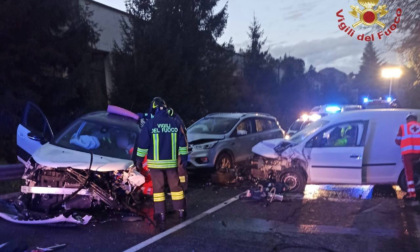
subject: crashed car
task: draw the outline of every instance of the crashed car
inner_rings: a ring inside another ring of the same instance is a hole
[[[310,124],[302,130],[294,135],[289,139],[275,139],[263,141],[254,146],[252,150],[255,155],[253,160],[254,168],[251,172],[254,177],[261,178],[272,178],[285,184],[290,192],[303,192],[307,183],[316,184],[352,184],[356,185],[367,184],[371,185],[382,184],[399,185],[400,189],[406,192],[407,186],[400,148],[394,141],[400,125],[404,123],[407,115],[411,113],[420,114],[420,110],[408,109],[373,109],[369,110],[358,110],[328,115]],[[420,172],[418,164],[414,171],[414,183],[417,191],[420,191]]]
[[[74,121],[58,135],[54,136],[47,119],[41,110],[35,104],[28,102],[25,108],[22,123],[18,126],[17,133],[18,158],[25,166],[23,177],[25,185],[21,186],[21,196],[13,203],[18,211],[18,218],[11,221],[22,223],[44,223],[49,220],[53,220],[86,224],[90,218],[87,214],[81,218],[71,218],[78,211],[85,213],[97,209],[128,209],[136,212],[135,207],[140,193],[151,194],[150,187],[151,180],[147,173],[147,165],[141,173],[137,172],[133,164],[133,152],[137,138],[140,132],[139,119],[137,115],[129,111],[109,104],[107,111],[100,111],[87,114]],[[143,191],[149,182],[148,192]]]
[[[245,162],[248,164],[253,155],[251,148],[261,140],[270,139],[284,136],[284,132],[275,117],[267,114],[255,113],[213,113],[202,118],[190,126],[187,130],[187,136],[189,143],[189,162],[192,164],[192,168],[210,168],[214,167],[218,172],[225,172],[234,169],[237,163]]]

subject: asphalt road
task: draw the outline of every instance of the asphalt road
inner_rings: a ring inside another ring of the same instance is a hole
[[[147,220],[139,221],[125,215],[115,215],[108,219],[93,221],[84,226],[32,226],[13,224],[0,219],[0,244],[10,241],[26,246],[30,249],[66,243],[66,247],[56,251],[135,251],[139,248],[144,251],[304,251],[420,251],[420,208],[411,206],[406,206],[401,198],[402,194],[391,187],[383,186],[378,187],[366,186],[321,186],[311,185],[306,188],[305,195],[291,194],[285,195],[284,201],[271,203],[267,206],[264,202],[234,197],[249,188],[248,184],[223,186],[209,183],[208,173],[202,176],[196,173],[190,176],[190,186],[187,195],[188,219],[179,226],[175,214],[168,214],[167,232],[158,232]]]

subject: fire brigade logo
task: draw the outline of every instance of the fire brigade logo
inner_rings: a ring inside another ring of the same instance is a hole
[[[352,5],[351,7],[352,11],[349,12],[353,17],[361,19],[352,25],[354,28],[362,24],[369,26],[376,24],[382,27],[383,28],[385,28],[385,24],[381,22],[378,20],[378,16],[381,18],[387,14],[389,10],[386,10],[387,6],[385,5],[379,6],[376,10],[372,8],[377,5],[379,1],[380,0],[358,0],[359,4],[365,8],[361,10],[358,5],[356,6]]]

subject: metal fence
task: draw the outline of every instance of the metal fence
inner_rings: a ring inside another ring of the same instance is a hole
[[[22,177],[24,171],[24,167],[25,168],[23,164],[17,163],[19,164],[12,164],[0,165],[0,181],[11,180],[18,179]]]

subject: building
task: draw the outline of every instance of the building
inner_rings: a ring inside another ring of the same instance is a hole
[[[92,0],[79,0],[82,6],[87,6],[88,10],[92,12],[91,19],[97,25],[97,29],[99,33],[99,40],[95,46],[95,50],[92,56],[91,71],[91,76],[90,78],[92,95],[97,99],[96,107],[101,107],[101,104],[108,101],[113,84],[112,75],[112,68],[111,70],[112,62],[111,53],[115,43],[120,46],[122,45],[122,33],[120,24],[122,19],[127,19],[128,15],[127,13]]]

